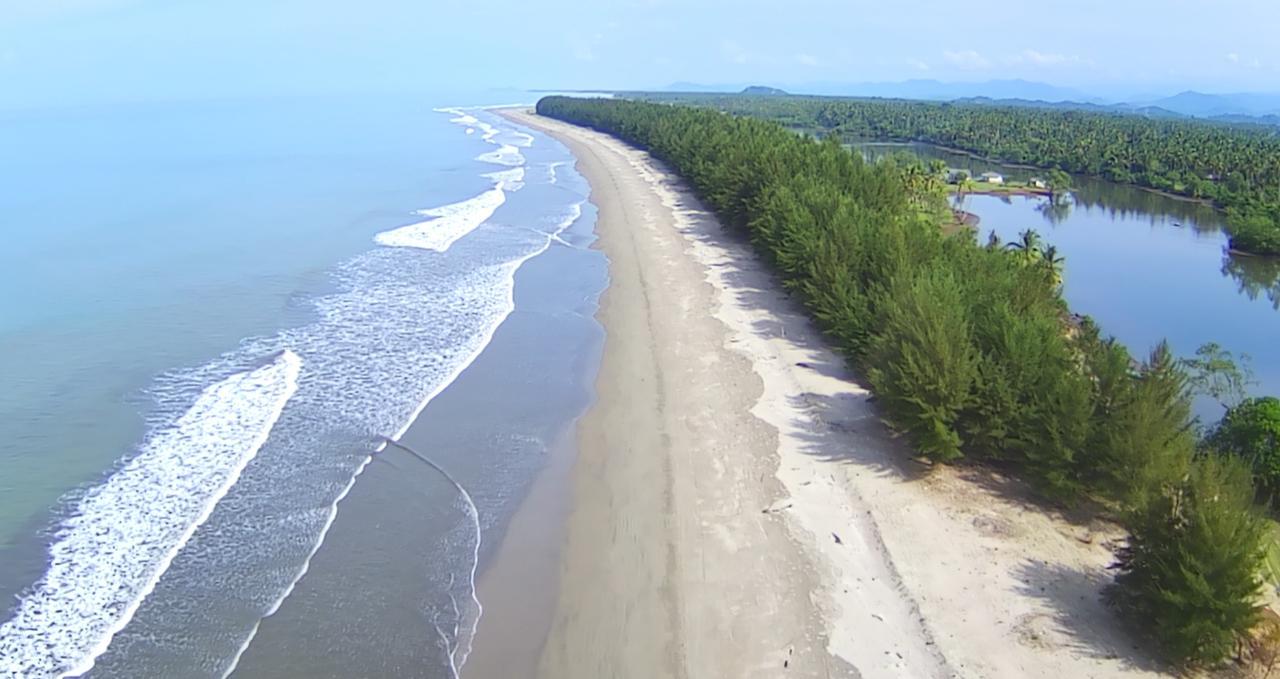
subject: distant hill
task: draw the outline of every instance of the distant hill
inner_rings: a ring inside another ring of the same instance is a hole
[[[964,83],[947,83],[934,80],[916,79],[899,82],[855,83],[829,81],[802,83],[776,83],[768,88],[803,94],[835,96],[855,96],[935,100],[949,100],[968,97],[987,97],[995,99],[1021,98],[1031,100],[1060,101],[1064,100],[1094,101],[1081,91],[1025,80],[994,80]],[[682,81],[670,84],[662,91],[673,92],[721,93],[741,92],[746,88],[760,86],[747,83],[731,83],[709,84]]]
[[[954,100],[953,103],[960,103],[974,105],[1011,106],[1030,108],[1042,108],[1121,113],[1156,118],[1183,118],[1188,116],[1170,110],[1154,106],[1137,106],[1130,104],[1102,104],[1072,101],[1045,101],[1021,99],[993,99],[985,97],[974,97]]]
[[[1172,96],[1143,103],[1177,112],[1186,115],[1201,117],[1230,116],[1257,116],[1280,115],[1280,94],[1245,93],[1225,94],[1210,94],[1193,91],[1185,91]]]
[[[925,79],[917,79],[896,83],[865,83],[830,87],[832,94],[936,100],[951,100],[964,98],[981,97],[992,99],[1019,99],[1035,101],[1065,101],[1090,102],[1094,100],[1084,93],[1073,89],[1059,87],[1043,83],[1018,79],[949,83]]]
[[[1165,97],[1134,98],[1124,101],[1102,99],[1076,89],[1020,79],[991,80],[976,82],[944,82],[928,79],[914,79],[898,82],[874,82],[854,83],[829,81],[802,83],[777,83],[767,86],[738,83],[711,85],[688,82],[674,82],[664,90],[668,92],[770,94],[798,93],[808,95],[868,97],[962,102],[979,105],[999,105],[1064,108],[1133,114],[1156,118],[1195,117],[1212,119],[1220,122],[1280,125],[1280,93],[1250,93],[1216,94],[1188,91]]]

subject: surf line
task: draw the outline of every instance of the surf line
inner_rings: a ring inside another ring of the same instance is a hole
[[[445,645],[449,657],[452,674],[455,679],[460,678],[460,670],[465,663],[475,637],[483,608],[477,593],[476,580],[482,535],[477,508],[470,494],[462,484],[444,468],[428,457],[395,439],[385,436],[378,436],[387,445],[403,450],[428,465],[439,473],[452,484],[466,503],[475,533],[472,566],[470,572],[470,592],[476,609],[471,625],[471,629],[466,651],[458,657],[461,616],[455,599],[451,590],[450,595],[457,620],[455,624],[453,644],[450,644],[436,623],[436,629]]]

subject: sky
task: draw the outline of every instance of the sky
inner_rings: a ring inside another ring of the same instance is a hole
[[[374,92],[456,91],[495,88],[660,88],[673,82],[802,84],[817,82],[881,82],[917,78],[969,82],[1019,77],[1116,97],[1131,93],[1172,93],[1182,90],[1280,92],[1280,3],[1273,0],[1024,0],[986,4],[948,0],[786,0],[578,0],[0,0],[0,107],[12,108],[114,101],[180,100],[216,97]]]

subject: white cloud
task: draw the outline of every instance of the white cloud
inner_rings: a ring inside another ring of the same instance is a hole
[[[1043,53],[1036,50],[1028,49],[1022,52],[1021,57],[1030,63],[1038,65],[1056,65],[1066,63],[1070,61],[1078,61],[1078,57],[1069,57],[1065,55],[1056,53]]]
[[[950,63],[961,68],[970,69],[984,69],[989,67],[991,63],[988,59],[976,51],[972,50],[962,50],[960,51],[945,51],[943,54],[944,59]]]
[[[592,62],[597,59],[596,48],[603,44],[604,40],[604,35],[600,33],[596,33],[585,41],[579,39],[573,48],[573,57],[579,61]]]
[[[1238,53],[1233,52],[1226,55],[1226,60],[1232,64],[1241,66],[1252,69],[1258,69],[1262,68],[1262,62],[1257,58],[1247,58],[1242,56]]]
[[[1027,49],[1015,55],[1008,56],[1002,60],[1004,64],[1012,66],[1021,65],[1028,65],[1040,67],[1053,67],[1069,65],[1076,65],[1095,66],[1094,61],[1075,55],[1043,52],[1033,49]]]
[[[725,39],[721,41],[720,50],[723,60],[737,64],[743,64],[748,63],[751,59],[751,54],[735,41]]]
[[[796,62],[802,65],[813,67],[820,65],[820,60],[816,57],[810,54],[803,53],[795,55]]]
[[[907,60],[907,64],[913,68],[919,71],[926,71],[930,70],[930,65],[922,60],[912,58]]]

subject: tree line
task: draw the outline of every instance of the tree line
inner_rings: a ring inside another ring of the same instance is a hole
[[[839,135],[847,140],[919,141],[975,153],[997,161],[1063,170],[1209,201],[1227,210],[1232,248],[1249,253],[1280,255],[1280,130],[1263,125],[1233,125],[1197,120],[1161,118],[1081,110],[895,100],[789,96],[758,97],[722,95],[644,95],[687,104],[708,106],[732,113],[775,120],[793,128]]]
[[[1128,545],[1117,553],[1118,576],[1109,598],[1180,663],[1212,663],[1224,658],[1258,621],[1265,524],[1255,498],[1250,466],[1241,456],[1203,454],[1192,418],[1188,375],[1163,343],[1138,359],[1089,320],[1071,316],[1061,295],[1057,269],[1061,260],[1037,243],[979,243],[970,229],[947,237],[939,227],[938,216],[909,185],[918,175],[893,162],[869,163],[831,139],[820,141],[771,122],[700,109],[631,101],[547,97],[538,102],[538,113],[607,132],[649,152],[686,180],[728,229],[741,231],[803,303],[841,353],[870,381],[885,420],[908,436],[917,452],[941,464],[966,458],[997,464],[1020,473],[1045,495],[1068,503],[1088,496],[1111,508],[1129,532]]]

